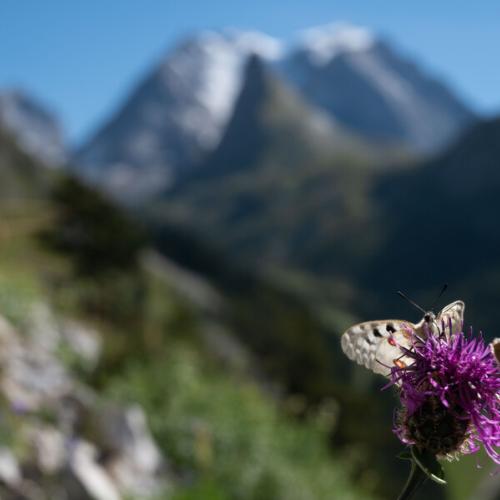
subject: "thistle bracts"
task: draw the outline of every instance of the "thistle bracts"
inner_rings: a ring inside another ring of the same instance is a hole
[[[412,348],[401,347],[402,354],[412,361],[404,366],[394,366],[391,371],[391,382],[398,387],[402,407],[396,414],[394,430],[401,441],[439,457],[452,457],[462,453],[471,453],[477,451],[481,443],[488,454],[496,463],[500,464],[498,448],[500,444],[500,369],[490,346],[485,343],[481,335],[475,337],[471,330],[467,335],[462,332],[450,336],[451,326],[443,324],[438,335],[429,333],[424,339],[410,331]]]

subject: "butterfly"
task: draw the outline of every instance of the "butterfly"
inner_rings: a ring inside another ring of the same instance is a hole
[[[459,300],[451,303],[445,307],[436,315],[431,311],[425,313],[421,321],[416,324],[402,320],[378,320],[365,322],[354,325],[345,331],[341,338],[341,346],[348,358],[369,369],[376,373],[389,376],[393,366],[405,367],[409,363],[400,347],[411,349],[411,341],[412,333],[424,338],[428,335],[439,335],[444,323],[446,335],[452,335],[462,330],[465,303]]]

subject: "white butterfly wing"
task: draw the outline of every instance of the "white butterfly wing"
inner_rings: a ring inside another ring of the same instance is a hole
[[[443,322],[445,326],[445,331],[448,331],[450,320],[451,322],[451,335],[461,332],[463,329],[464,315],[465,305],[463,301],[455,301],[442,309],[438,315],[436,319],[440,328]]]
[[[354,325],[344,332],[341,338],[341,346],[348,358],[369,369],[376,373],[388,376],[392,367],[406,362],[400,347],[410,348],[410,340],[409,329],[414,330],[416,326],[411,323],[403,320],[380,320],[366,322]]]
[[[416,325],[404,320],[382,320],[366,322],[354,325],[344,332],[341,338],[341,343],[344,353],[352,360],[376,373],[389,376],[392,366],[405,366],[413,361],[402,353],[401,346],[410,350],[412,332],[424,339],[428,333],[438,335],[442,330],[443,323],[448,336],[449,326],[451,322],[451,335],[458,333],[462,330],[465,305],[463,301],[455,301],[441,310],[433,320],[427,320],[428,314]]]
[[[491,344],[490,345],[491,350],[493,355],[496,359],[498,364],[500,364],[500,338],[495,338]]]

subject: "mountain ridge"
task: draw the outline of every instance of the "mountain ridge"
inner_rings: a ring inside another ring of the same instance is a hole
[[[307,99],[336,118],[345,125],[369,137],[388,142],[401,142],[413,149],[425,153],[433,153],[455,138],[463,128],[468,127],[474,120],[474,115],[445,85],[411,60],[400,56],[389,42],[372,36],[367,32],[354,31],[356,43],[340,46],[341,50],[331,47],[329,55],[325,58],[325,50],[314,45],[299,46],[284,63],[283,74],[287,74]],[[339,34],[348,39],[348,31],[341,27]],[[337,90],[333,93],[332,86]]]
[[[61,167],[66,163],[68,154],[61,125],[53,112],[24,90],[13,88],[11,89],[0,89],[0,124],[13,138],[20,148],[37,159],[47,167]]]
[[[203,164],[207,155],[211,154],[220,142],[243,84],[243,67],[253,52],[262,56],[271,71],[302,94],[303,99],[328,119],[384,145],[409,147],[420,153],[427,153],[439,148],[475,119],[475,115],[448,90],[438,91],[423,71],[410,71],[411,63],[393,51],[387,56],[377,38],[358,28],[347,25],[329,29],[321,41],[316,32],[316,41],[307,47],[322,55],[314,64],[303,58],[304,44],[285,50],[278,40],[261,34],[205,32],[186,40],[172,50],[132,93],[120,110],[85,144],[80,147],[74,158],[78,173],[118,196],[142,201],[172,184],[177,177]],[[411,85],[405,80],[416,79]]]

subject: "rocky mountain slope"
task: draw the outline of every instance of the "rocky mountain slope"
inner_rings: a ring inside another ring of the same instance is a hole
[[[75,161],[83,175],[105,185],[113,192],[119,193],[122,188],[132,196],[155,192],[165,187],[177,175],[200,161],[218,142],[231,113],[233,104],[241,86],[242,70],[248,55],[255,53],[271,61],[280,54],[280,42],[261,34],[248,32],[230,32],[220,33],[207,31],[184,41],[174,48],[160,64],[146,77],[109,121],[78,151]]]
[[[102,342],[100,334],[88,326],[67,318],[56,317],[46,303],[36,303],[32,307],[20,328],[14,328],[4,317],[0,316],[0,340],[2,347],[1,365],[2,369],[1,383],[3,424],[2,434],[8,433],[7,443],[3,440],[0,450],[0,490],[2,498],[49,499],[71,498],[75,499],[92,498],[102,500],[118,500],[127,495],[150,497],[164,489],[167,479],[164,459],[148,428],[144,412],[139,405],[121,405],[104,398],[81,380],[76,367],[84,371],[95,369],[99,359]],[[94,430],[92,435],[87,431],[91,426]]]
[[[17,146],[17,142],[15,136],[10,132],[0,126],[0,204],[15,203],[23,202],[31,198],[39,198],[43,193],[47,194],[51,184],[55,176],[54,172],[49,171],[33,158]]]
[[[66,162],[67,154],[62,128],[56,116],[41,104],[26,93],[19,90],[0,90],[0,126],[14,138],[21,149],[38,159],[43,164],[50,167],[61,166]]]
[[[251,172],[282,167],[284,173],[288,170],[290,176],[307,161],[321,162],[334,155],[349,155],[374,159],[383,152],[330,119],[322,112],[313,107],[298,94],[294,88],[277,78],[265,62],[256,55],[249,59],[244,71],[244,84],[234,106],[234,110],[218,145],[191,175],[187,175],[180,178],[174,189],[178,189],[180,185],[196,184],[205,179],[212,179],[235,172]]]
[[[346,25],[331,25],[305,31],[301,42],[282,63],[282,74],[299,89],[307,100],[326,112],[345,126],[365,136],[389,143],[400,143],[415,151],[426,152],[436,151],[445,145],[473,121],[473,113],[445,84],[429,74],[413,61],[401,56],[392,45],[364,29]]]

